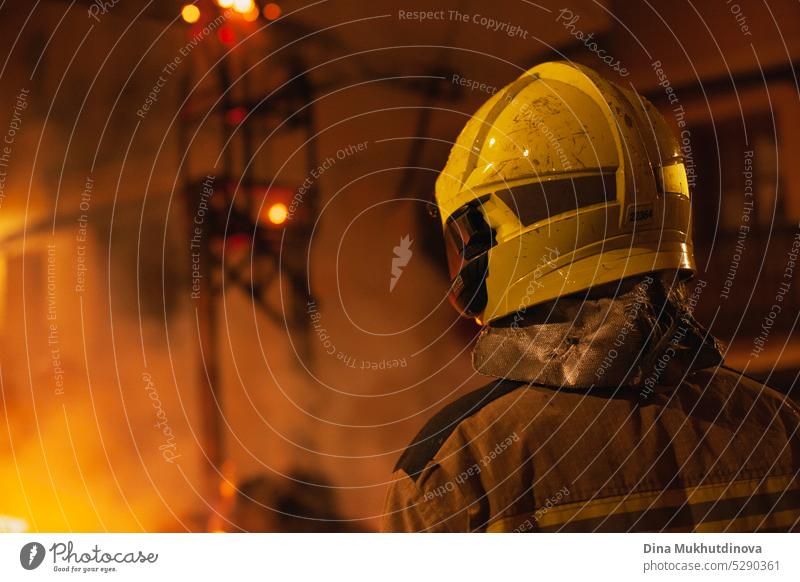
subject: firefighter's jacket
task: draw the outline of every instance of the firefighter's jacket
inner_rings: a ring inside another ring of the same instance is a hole
[[[684,373],[667,385],[639,380],[635,386],[578,387],[542,384],[521,379],[498,379],[448,405],[426,424],[397,463],[385,510],[383,531],[469,532],[474,531],[505,532],[682,531],[719,532],[800,530],[800,412],[790,398],[721,364],[719,356],[710,367],[701,347],[684,337],[681,346],[694,345],[694,350],[677,350],[672,363]]]

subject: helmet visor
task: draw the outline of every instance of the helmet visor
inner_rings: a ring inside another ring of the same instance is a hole
[[[450,299],[454,306],[466,316],[475,316],[481,312],[485,306],[486,300],[485,280],[488,263],[486,253],[496,243],[494,230],[488,225],[480,208],[482,201],[476,200],[460,208],[447,219],[445,226],[445,243],[451,280]]]

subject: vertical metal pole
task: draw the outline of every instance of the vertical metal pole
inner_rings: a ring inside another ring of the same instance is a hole
[[[217,310],[216,303],[219,287],[215,281],[216,273],[212,272],[214,262],[210,260],[209,232],[205,231],[202,236],[200,265],[203,276],[200,293],[196,305],[196,312],[200,353],[199,372],[200,403],[202,419],[202,444],[207,461],[206,478],[207,497],[213,510],[209,525],[214,529],[219,529],[219,519],[215,514],[220,507],[219,490],[224,460],[224,439],[222,418],[223,410],[218,371]]]
[[[211,509],[206,527],[210,529],[220,529],[222,524],[216,514],[221,506],[220,485],[224,456],[224,439],[222,417],[222,402],[219,385],[218,345],[216,335],[217,316],[216,301],[220,288],[211,255],[210,239],[214,224],[209,212],[203,225],[197,248],[191,250],[199,253],[201,278],[197,298],[193,300],[198,336],[198,350],[197,389],[199,413],[201,421],[200,442],[202,449],[203,480],[202,494]],[[186,104],[179,121],[179,155],[187,153],[186,160],[191,146],[188,140],[192,123],[191,90],[194,58],[187,65],[181,88],[181,100]],[[189,238],[195,233],[195,217],[203,188],[207,186],[192,179],[187,168],[181,168]],[[225,195],[225,176],[220,184],[217,176],[210,185],[214,190],[212,197]],[[230,169],[231,160],[226,155],[226,171]],[[223,80],[228,74],[222,73]]]

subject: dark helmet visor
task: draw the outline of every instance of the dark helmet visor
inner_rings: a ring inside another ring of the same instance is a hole
[[[464,205],[447,218],[445,229],[445,244],[447,252],[448,265],[451,277],[450,301],[464,316],[475,317],[486,307],[487,295],[485,282],[488,271],[488,250],[496,244],[495,233],[486,221],[481,208],[483,198]]]

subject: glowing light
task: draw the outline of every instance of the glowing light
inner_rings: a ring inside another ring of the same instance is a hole
[[[247,114],[247,109],[244,107],[238,107],[227,111],[225,117],[228,124],[233,125],[237,125],[241,123],[245,118]]]
[[[224,239],[224,251],[228,256],[233,257],[240,256],[248,251],[251,245],[252,241],[249,236],[242,234],[234,234],[236,235],[231,235]]]
[[[230,27],[224,26],[218,30],[218,36],[221,42],[226,45],[232,45],[236,40],[234,31]]]
[[[235,495],[238,490],[234,483],[226,479],[225,479],[220,482],[219,487],[219,493],[221,497],[226,499],[231,498]]]
[[[257,8],[254,5],[251,10],[242,14],[242,17],[245,21],[250,22],[254,21],[258,18],[259,12]]]
[[[216,0],[217,5],[221,7],[222,8],[231,8],[234,4],[234,0]]]
[[[253,0],[234,0],[232,5],[235,11],[240,13],[245,14],[253,10],[255,6]]]
[[[191,24],[197,22],[200,16],[200,11],[195,5],[191,4],[187,4],[182,7],[181,11],[181,15],[184,21]]]
[[[269,208],[267,212],[267,218],[273,225],[282,225],[288,218],[288,207],[282,203],[274,203]]]
[[[496,142],[495,138],[493,136],[489,141],[489,147],[492,147]]]
[[[529,155],[529,151],[528,149],[524,149],[523,154],[524,157],[528,157]]]
[[[274,20],[280,17],[281,13],[281,7],[276,3],[269,3],[264,6],[263,11],[264,17],[268,20]]]
[[[28,531],[28,523],[23,519],[4,515],[0,515],[0,533],[22,533]]]

